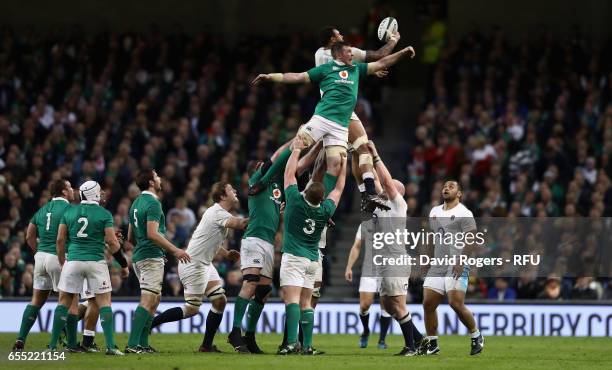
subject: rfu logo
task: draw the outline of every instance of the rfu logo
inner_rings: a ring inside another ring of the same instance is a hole
[[[339,76],[343,79],[347,79],[348,77],[348,72],[345,70],[339,72]]]

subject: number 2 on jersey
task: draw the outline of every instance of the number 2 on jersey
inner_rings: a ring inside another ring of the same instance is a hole
[[[77,220],[78,223],[83,223],[83,225],[79,231],[76,233],[77,237],[85,238],[88,237],[88,234],[84,232],[88,225],[88,221],[87,218],[83,217],[82,217]]]

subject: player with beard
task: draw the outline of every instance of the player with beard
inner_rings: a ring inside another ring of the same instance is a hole
[[[166,228],[165,217],[159,197],[161,190],[161,179],[153,169],[147,169],[139,172],[136,177],[136,185],[141,189],[141,193],[134,201],[129,210],[130,223],[128,229],[128,241],[135,246],[132,258],[133,268],[140,284],[141,294],[140,302],[134,313],[131,330],[125,353],[157,352],[149,344],[149,335],[155,312],[160,302],[164,271],[164,252],[172,253],[179,262],[185,263],[191,261],[188,253],[172,244],[169,240],[165,238]]]

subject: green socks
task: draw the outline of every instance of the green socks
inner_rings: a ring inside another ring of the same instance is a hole
[[[114,339],[114,322],[113,315],[111,307],[107,306],[105,307],[101,307],[99,313],[101,325],[103,329],[106,344],[107,348],[111,349],[116,347]]]
[[[148,311],[139,305],[136,310],[133,317],[131,330],[128,341],[128,347],[134,348],[140,344],[140,338],[144,328],[146,325],[150,315]]]
[[[306,309],[301,311],[301,316],[300,323],[302,328],[303,338],[303,348],[312,347],[312,343],[314,322],[314,311],[311,307],[310,309]]]
[[[240,296],[238,296],[235,302],[234,308],[233,327],[236,328],[241,328],[243,319],[246,311],[249,304],[249,300],[244,298]]]
[[[57,305],[57,306],[54,312],[54,316],[52,328],[51,339],[49,344],[49,348],[56,349],[60,334],[66,324],[68,313],[68,307],[63,305]]]
[[[34,324],[37,318],[40,307],[35,306],[29,304],[24,311],[22,319],[19,333],[18,340],[25,341],[29,332]]]
[[[327,197],[331,191],[335,188],[338,178],[337,176],[334,176],[326,172],[324,175],[323,179],[323,183],[325,190],[325,197]]]
[[[140,337],[140,342],[139,344],[143,347],[149,347],[149,336],[151,329],[152,323],[154,318],[153,315],[148,314],[148,316],[147,320]]]
[[[73,314],[68,314],[66,324],[66,332],[68,347],[71,348],[75,348],[77,345],[77,332],[78,316]]]
[[[291,154],[290,148],[286,148],[283,152],[280,153],[278,158],[274,161],[266,173],[262,177],[259,182],[264,184],[270,182],[273,176],[275,176],[280,170],[284,169],[289,158]]]
[[[256,327],[262,312],[264,305],[259,302],[255,300],[251,300],[248,307],[247,318],[247,325],[246,332],[256,332]]]
[[[298,329],[300,318],[300,309],[299,304],[295,303],[290,304],[286,305],[286,313],[287,333],[288,331],[287,338],[287,343],[291,344],[295,344],[298,339]]]

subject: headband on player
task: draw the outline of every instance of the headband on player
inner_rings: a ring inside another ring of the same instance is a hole
[[[83,200],[99,202],[101,197],[101,188],[99,184],[95,181],[90,180],[82,184],[79,189],[81,200]]]

